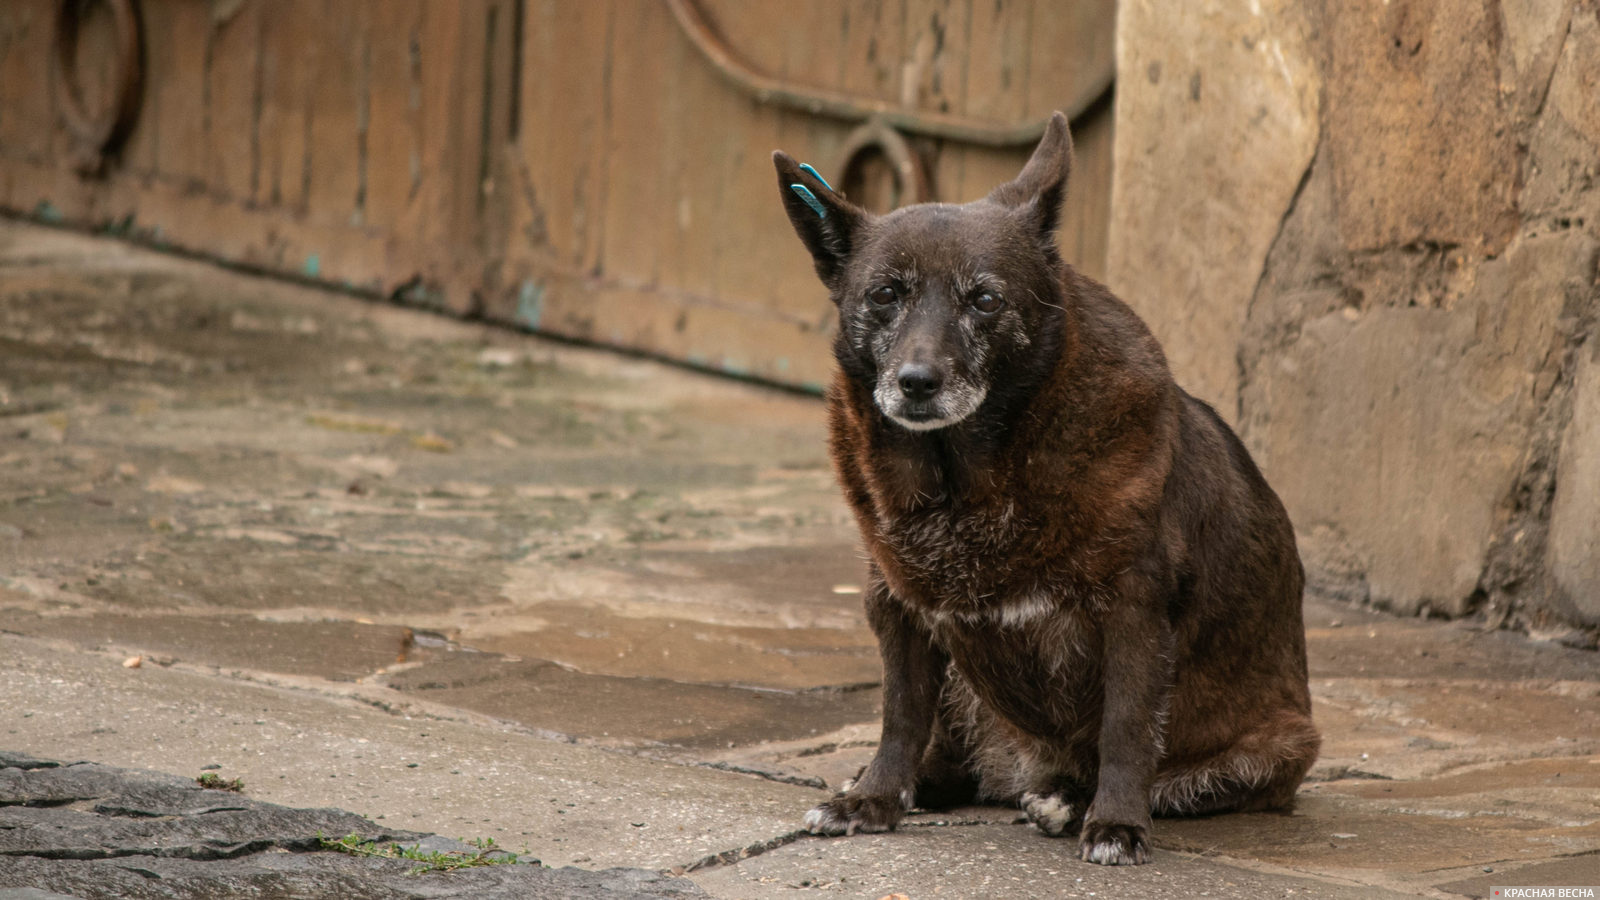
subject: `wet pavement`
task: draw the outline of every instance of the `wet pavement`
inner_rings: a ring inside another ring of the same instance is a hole
[[[213,268],[68,233],[0,222],[0,749],[188,774],[214,763],[259,799],[295,806],[334,805],[404,829],[519,840],[551,864],[688,871],[714,897],[789,896],[799,889],[862,896],[1088,895],[1371,896],[1377,889],[1439,897],[1479,896],[1523,868],[1542,883],[1594,884],[1600,852],[1600,655],[1454,623],[1387,618],[1313,597],[1306,603],[1315,713],[1326,743],[1295,813],[1157,822],[1157,864],[1135,873],[1097,870],[993,807],[917,816],[897,834],[828,841],[797,836],[802,812],[870,757],[876,736],[878,660],[858,606],[863,565],[825,458],[819,401]]]

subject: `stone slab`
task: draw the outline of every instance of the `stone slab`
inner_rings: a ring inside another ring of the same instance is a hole
[[[1600,505],[1595,502],[1600,496],[1600,357],[1600,341],[1593,340],[1581,351],[1572,389],[1572,415],[1562,440],[1550,526],[1549,564],[1553,577],[1579,622],[1600,626]]]
[[[74,898],[78,900],[142,900],[146,898],[205,898],[209,900],[251,900],[262,897],[337,897],[343,900],[414,900],[452,898],[494,900],[535,897],[588,898],[671,898],[705,896],[693,883],[645,870],[616,868],[597,872],[568,867],[548,869],[532,859],[444,872],[417,872],[416,861],[359,857],[326,849],[322,839],[356,834],[371,842],[445,853],[472,853],[474,849],[457,841],[387,828],[353,814],[331,809],[293,809],[198,785],[192,779],[89,763],[0,769],[0,896]]]
[[[0,741],[44,758],[91,758],[111,765],[157,769],[193,778],[213,764],[219,777],[243,779],[247,798],[299,807],[332,807],[371,818],[382,827],[468,838],[488,837],[556,866],[667,868],[692,865],[706,856],[733,851],[789,833],[824,792],[733,772],[666,762],[535,736],[502,723],[442,708],[406,707],[404,697],[391,694],[390,712],[358,699],[311,689],[308,683],[257,684],[184,670],[184,666],[125,668],[115,655],[86,654],[0,633]]]
[[[1386,0],[1343,0],[1325,4],[1326,134],[1338,191],[1340,229],[1349,250],[1367,250],[1423,242],[1468,246],[1497,252],[1507,244],[1518,224],[1516,143],[1508,104],[1502,103],[1499,5],[1464,5],[1431,0],[1391,3]]]
[[[1139,897],[1154,900],[1188,900],[1195,897],[1232,898],[1294,897],[1312,900],[1357,900],[1411,896],[1379,888],[1312,879],[1279,871],[1251,870],[1232,860],[1210,859],[1157,847],[1152,863],[1139,867],[1104,867],[1078,861],[1076,841],[1045,837],[1027,825],[988,823],[934,824],[939,817],[917,817],[894,833],[843,838],[808,838],[729,867],[691,875],[713,896],[754,900],[839,895],[873,898],[902,894],[912,898],[1075,897]]]
[[[1365,308],[1349,307],[1305,321],[1292,341],[1264,356],[1244,396],[1250,412],[1249,443],[1297,525],[1315,581],[1330,567],[1361,572],[1372,603],[1407,615],[1425,608],[1451,616],[1464,613],[1485,565],[1487,550],[1505,516],[1502,507],[1521,469],[1534,423],[1549,390],[1551,361],[1559,357],[1562,311],[1574,296],[1590,288],[1597,243],[1585,233],[1571,231],[1518,241],[1502,258],[1481,265],[1471,290],[1451,304],[1420,303],[1401,296],[1369,296]]]

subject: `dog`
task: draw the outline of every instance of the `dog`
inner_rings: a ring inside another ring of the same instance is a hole
[[[1210,407],[1176,386],[1157,341],[1129,306],[1061,260],[1055,234],[1073,156],[1067,120],[1057,112],[1019,176],[975,203],[917,204],[878,217],[850,203],[809,167],[780,151],[773,153],[784,208],[838,310],[837,374],[826,395],[832,459],[870,560],[864,606],[884,667],[882,736],[874,758],[842,792],[805,815],[810,832],[829,835],[891,830],[909,810],[984,800],[1018,804],[1039,832],[1079,838],[1079,858],[1100,865],[1144,864],[1150,857],[1152,816],[1288,808],[1321,743],[1311,717],[1302,611],[1303,570],[1287,513],[1237,437]]]

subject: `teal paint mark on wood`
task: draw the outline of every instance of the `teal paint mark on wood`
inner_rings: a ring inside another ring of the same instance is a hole
[[[531,280],[522,281],[518,296],[517,306],[514,317],[517,322],[527,328],[534,330],[539,328],[543,313],[543,303],[546,290],[544,285]]]

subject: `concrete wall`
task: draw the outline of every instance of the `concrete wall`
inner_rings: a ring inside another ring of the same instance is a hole
[[[1295,518],[1312,589],[1404,613],[1484,616],[1490,621],[1592,643],[1600,614],[1600,364],[1596,356],[1597,250],[1600,246],[1600,0],[1123,0],[1118,28],[1118,97],[1108,281],[1156,328],[1180,382],[1234,422]]]

